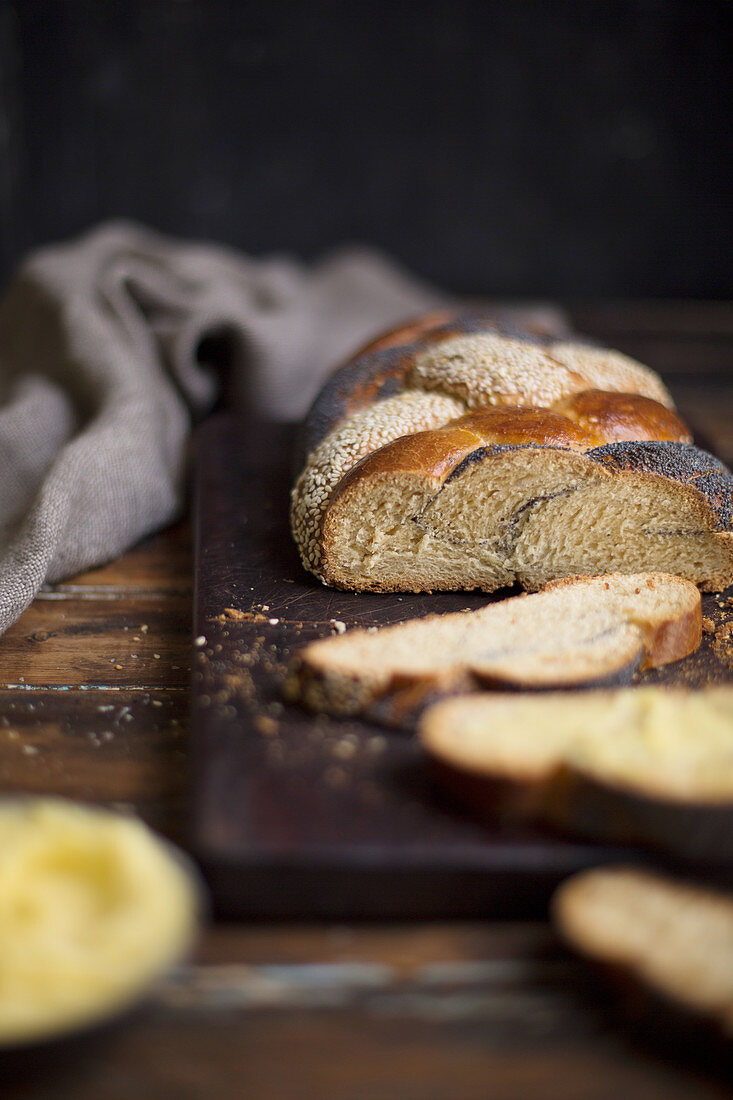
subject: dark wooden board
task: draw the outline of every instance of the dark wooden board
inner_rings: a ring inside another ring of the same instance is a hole
[[[431,791],[418,747],[411,736],[361,723],[316,718],[281,702],[281,683],[289,656],[308,640],[335,632],[334,622],[365,626],[396,622],[407,617],[480,606],[489,598],[485,594],[383,595],[346,593],[326,588],[303,571],[289,535],[287,519],[292,428],[221,415],[204,426],[198,440],[195,530],[196,577],[193,676],[193,847],[211,881],[219,910],[237,916],[400,917],[479,914],[542,914],[551,890],[561,878],[585,866],[635,854],[571,841],[527,829],[477,825]],[[648,679],[700,684],[730,676],[706,639],[701,650],[686,661],[649,675]],[[706,597],[706,614],[721,614],[714,597]],[[251,617],[251,622],[229,617],[228,607]]]

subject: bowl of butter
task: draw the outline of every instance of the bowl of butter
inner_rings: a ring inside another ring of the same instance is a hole
[[[0,1052],[74,1035],[112,1020],[145,999],[155,983],[186,957],[195,940],[202,910],[202,887],[195,869],[183,855],[134,817],[60,799],[26,797],[0,799]]]

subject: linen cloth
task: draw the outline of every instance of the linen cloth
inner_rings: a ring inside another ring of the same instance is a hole
[[[220,379],[202,360],[208,348],[226,348],[227,375],[232,392],[264,414],[281,418],[301,417],[325,375],[342,358],[380,330],[449,301],[368,248],[341,250],[310,266],[282,256],[253,259],[223,247],[175,241],[129,223],[104,224],[75,241],[40,249],[22,263],[0,304],[0,633],[22,613],[42,586],[115,557],[146,534],[172,520],[181,508],[185,489],[187,443],[192,421],[208,412],[216,400]]]

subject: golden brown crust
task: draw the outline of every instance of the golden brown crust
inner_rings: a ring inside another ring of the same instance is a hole
[[[442,478],[452,471],[466,455],[482,445],[484,441],[476,431],[458,426],[458,422],[454,421],[442,428],[431,431],[425,431],[402,437],[364,457],[346,474],[337,487],[331,499],[331,503],[354,482],[382,474],[415,473],[428,478]]]
[[[586,390],[563,399],[553,406],[554,411],[570,419],[594,437],[594,446],[606,443],[636,440],[672,441],[691,443],[693,438],[687,427],[673,410],[648,397],[636,394],[617,393],[600,390]]]
[[[660,423],[667,419],[676,421],[685,437],[689,434],[676,416],[651,399],[608,393],[600,395],[608,400],[607,424],[600,421],[600,402],[597,397],[586,408],[581,401],[575,406],[568,402],[571,411],[578,410],[578,420],[553,409],[506,406],[483,408],[468,413],[438,428],[403,436],[366,456],[351,469],[334,491],[332,502],[355,479],[376,474],[409,471],[424,474],[426,478],[442,477],[451,472],[470,451],[483,446],[502,445],[561,447],[584,452],[618,440],[654,440],[655,414]],[[590,409],[599,409],[599,422],[591,425],[592,415]],[[626,410],[629,415],[629,426],[623,421]],[[629,434],[633,428],[639,433],[644,431],[648,434]],[[609,436],[603,434],[607,426]]]
[[[569,448],[584,451],[596,446],[603,441],[597,434],[554,410],[548,409],[513,406],[499,406],[472,411],[453,422],[452,427],[472,429],[480,436],[482,445],[496,444],[537,445]]]

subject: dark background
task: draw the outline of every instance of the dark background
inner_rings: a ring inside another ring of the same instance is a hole
[[[308,257],[344,240],[362,239],[390,250],[409,266],[454,290],[504,295],[726,297],[731,289],[730,119],[733,108],[728,50],[732,6],[726,2],[507,0],[399,0],[226,3],[221,0],[55,0],[0,2],[0,275],[31,244],[72,234],[111,214],[133,217],[172,233],[221,239],[255,253],[288,248]]]

